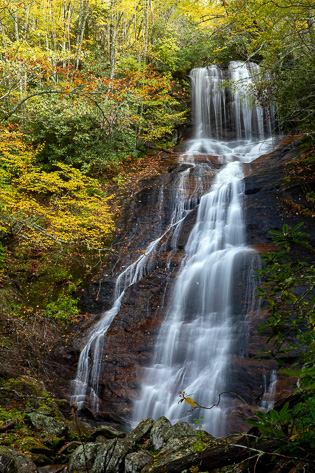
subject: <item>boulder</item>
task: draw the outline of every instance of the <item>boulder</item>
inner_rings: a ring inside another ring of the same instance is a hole
[[[106,439],[122,438],[126,437],[126,433],[119,431],[116,429],[110,426],[100,426],[89,436],[89,441],[95,441],[98,437],[102,437]]]
[[[104,470],[104,461],[107,451],[109,451],[113,440],[109,440],[107,445],[103,444],[95,443],[87,443],[79,446],[73,453],[70,458],[68,469],[68,473],[86,473],[87,470],[90,473],[102,473]]]
[[[126,456],[130,453],[140,444],[150,437],[149,436],[151,429],[154,424],[154,420],[149,418],[144,418],[138,425],[135,429],[128,434],[125,438],[121,439],[114,440],[113,450],[110,453],[110,457],[108,454],[109,461],[105,462],[106,468],[106,473],[117,473],[122,470],[123,470],[123,466]]]
[[[40,411],[35,411],[28,413],[25,420],[29,423],[34,430],[44,431],[53,436],[58,437],[64,435],[67,431],[67,426],[62,422],[57,421],[56,419],[45,413]]]
[[[0,446],[0,473],[38,473],[36,465],[26,456],[22,454],[16,450],[8,447]]]
[[[53,459],[48,456],[47,456],[44,454],[38,453],[40,454],[32,454],[32,459],[35,464],[37,467],[38,468],[42,466],[54,465],[52,464],[54,463]]]
[[[153,455],[148,452],[144,450],[139,450],[139,451],[128,454],[125,459],[125,467],[124,472],[127,473],[140,473],[145,466],[150,465],[153,463],[154,459]]]
[[[175,437],[178,438],[189,436],[199,436],[199,432],[204,432],[203,436],[204,435],[206,435],[212,437],[208,433],[203,431],[199,431],[194,428],[189,424],[186,422],[178,422],[170,428],[168,432],[166,433],[166,437],[169,438]]]
[[[155,458],[154,465],[155,468],[159,468],[163,471],[167,471],[166,465],[171,462],[178,459],[194,453],[194,448],[198,442],[198,437],[190,435],[191,436],[187,436],[179,438],[171,437],[166,443],[160,450],[158,454]],[[148,473],[152,465],[148,465],[143,468],[142,473]]]
[[[64,465],[61,464],[57,465],[48,465],[41,467],[38,468],[39,473],[67,473],[67,467]]]
[[[150,436],[150,439],[152,446],[154,450],[159,450],[163,445],[170,437],[172,432],[171,429],[172,426],[170,422],[166,417],[162,416],[157,420],[152,428]]]
[[[133,448],[138,444],[149,438],[149,434],[153,431],[150,429],[154,428],[155,423],[153,419],[149,418],[145,418],[139,423],[137,427],[126,436],[124,440],[128,443],[131,448]]]
[[[77,420],[72,420],[68,422],[67,421],[68,434],[71,439],[79,439],[80,441],[84,440],[91,441],[95,439],[91,439],[91,433],[93,429],[92,426],[85,422]]]

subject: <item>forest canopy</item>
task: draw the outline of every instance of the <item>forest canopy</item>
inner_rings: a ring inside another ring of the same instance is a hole
[[[98,156],[97,141],[106,142],[106,147],[115,155],[115,145],[137,150],[141,141],[160,139],[183,120],[181,107],[176,101],[178,91],[172,79],[183,78],[191,67],[218,63],[233,59],[260,62],[262,74],[257,78],[257,98],[261,103],[277,102],[284,127],[299,124],[310,127],[313,119],[315,26],[312,0],[207,0],[200,1],[184,0],[73,0],[65,3],[60,0],[0,0],[0,23],[1,33],[0,68],[1,118],[15,123],[20,121],[37,140],[50,141],[58,146],[60,141],[67,141],[67,134],[78,128],[75,144],[83,144]],[[146,85],[158,79],[164,81],[164,93],[173,97],[164,104],[165,97],[159,96],[153,104],[154,92],[145,90],[140,94],[134,90],[142,87],[141,73],[146,77]],[[116,87],[114,80],[124,80],[130,97],[120,99],[112,92]],[[65,130],[46,128],[40,122],[47,120],[51,113],[65,125]],[[128,125],[121,135],[121,130],[113,137],[114,129],[123,122]],[[64,112],[68,99],[76,119]],[[143,130],[153,126],[156,132],[143,134]]]

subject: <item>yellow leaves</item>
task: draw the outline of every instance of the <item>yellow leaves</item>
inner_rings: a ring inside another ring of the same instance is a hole
[[[197,1],[193,0],[183,0],[178,7],[181,12],[185,15],[194,20],[198,24],[201,29],[210,27],[215,26],[219,26],[225,20],[226,16],[226,12],[224,6],[220,1],[220,3],[214,0],[207,2],[205,2],[202,0]]]
[[[197,405],[193,399],[189,397],[185,397],[185,402],[193,407],[197,407]]]
[[[297,436],[298,435],[297,432],[296,424],[294,423],[291,429],[290,436],[288,440],[294,440]]]
[[[224,47],[215,49],[214,51],[213,49],[213,53],[219,52],[224,50],[228,48],[225,46]]]
[[[0,152],[2,156],[0,166],[0,231],[19,229],[19,238],[25,238],[31,246],[47,248],[61,244],[84,245],[90,247],[101,247],[102,243],[114,228],[112,214],[109,210],[108,197],[104,197],[97,180],[88,177],[72,166],[61,163],[55,164],[55,170],[49,173],[45,171],[36,162],[36,150],[26,146],[21,134],[0,130]]]

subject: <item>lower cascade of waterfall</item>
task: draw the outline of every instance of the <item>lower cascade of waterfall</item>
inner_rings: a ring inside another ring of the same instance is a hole
[[[255,74],[260,73],[257,65],[231,62],[227,71],[215,66],[192,70],[191,75],[193,94],[194,138],[186,143],[186,150],[178,159],[185,165],[177,177],[177,190],[173,197],[173,212],[168,227],[150,244],[139,258],[119,275],[116,284],[114,305],[91,330],[87,343],[80,355],[76,379],[72,382],[73,390],[71,402],[76,402],[79,408],[88,405],[96,412],[99,408],[99,381],[106,342],[106,333],[114,317],[118,314],[125,290],[151,271],[154,265],[153,256],[160,252],[167,239],[174,253],[187,215],[198,207],[196,221],[185,246],[185,255],[172,292],[165,320],[161,326],[155,346],[152,365],[142,371],[140,398],[134,403],[132,423],[136,424],[144,417],[166,416],[173,422],[185,420],[192,423],[194,418],[203,416],[203,428],[215,436],[225,435],[226,431],[227,416],[234,399],[228,395],[222,395],[219,405],[212,409],[190,412],[186,403],[179,403],[178,392],[184,392],[203,406],[211,406],[218,403],[220,394],[225,392],[230,372],[230,360],[233,355],[245,356],[247,333],[246,313],[254,308],[254,288],[253,275],[255,264],[260,259],[255,251],[246,244],[242,204],[244,192],[242,181],[243,177],[243,165],[270,151],[274,145],[272,134],[275,124],[273,112],[254,105],[250,93]],[[243,308],[234,302],[240,270],[247,267]],[[214,171],[213,161],[219,168],[210,189],[204,176]],[[195,198],[197,189],[202,188],[202,198]],[[234,86],[224,87],[226,79],[233,81]],[[193,175],[196,189],[190,189]],[[163,199],[163,188],[160,189],[160,206]]]
[[[262,411],[267,412],[273,408],[274,404],[276,390],[278,378],[277,377],[277,371],[273,368],[268,375],[264,375],[264,381],[263,385],[264,391],[261,403],[260,408]]]

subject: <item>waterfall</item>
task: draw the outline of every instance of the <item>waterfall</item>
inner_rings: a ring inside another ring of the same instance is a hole
[[[196,221],[185,248],[185,257],[176,281],[166,318],[162,325],[156,342],[152,365],[144,370],[140,396],[134,406],[133,420],[134,424],[144,417],[157,417],[164,415],[174,422],[181,420],[192,422],[194,418],[203,417],[202,426],[213,435],[218,436],[227,433],[226,418],[234,399],[226,395],[221,397],[219,405],[209,410],[190,411],[186,403],[179,403],[178,393],[183,391],[200,405],[209,407],[219,402],[219,395],[225,391],[230,373],[230,360],[232,355],[245,354],[247,330],[245,307],[241,308],[233,302],[240,266],[246,266],[246,260],[258,259],[254,250],[246,246],[242,206],[244,190],[241,181],[243,177],[242,163],[248,163],[273,147],[273,141],[268,131],[274,127],[274,117],[271,110],[267,113],[259,106],[254,107],[250,92],[258,66],[231,62],[227,72],[215,66],[192,70],[191,77],[193,88],[194,138],[187,143],[187,148],[181,159],[198,167],[202,156],[216,156],[217,161],[223,165],[210,189],[201,198]],[[236,84],[227,88],[223,85],[228,78]],[[247,280],[253,277],[252,271],[248,271]],[[251,287],[248,281],[244,287]]]
[[[170,220],[165,229],[159,223],[156,231],[158,236],[142,251],[141,255],[117,277],[113,307],[104,313],[99,321],[91,330],[79,358],[76,378],[72,382],[71,403],[76,402],[79,409],[87,406],[98,412],[100,404],[100,391],[99,382],[106,350],[106,333],[119,311],[126,289],[151,272],[155,264],[154,255],[171,247],[170,258],[177,250],[177,242],[188,214],[198,208],[196,222],[185,246],[185,256],[175,283],[165,319],[157,338],[152,365],[143,370],[140,395],[133,408],[133,424],[148,416],[156,418],[165,414],[171,421],[184,420],[191,422],[199,413],[188,414],[184,403],[178,405],[178,393],[183,390],[201,404],[208,406],[218,401],[218,395],[226,389],[229,372],[229,360],[233,354],[245,355],[247,333],[246,312],[253,304],[253,288],[252,279],[257,253],[246,245],[242,207],[243,193],[243,165],[272,149],[274,143],[270,133],[274,128],[274,117],[272,112],[253,105],[250,91],[259,66],[232,61],[226,71],[216,66],[194,69],[191,73],[193,96],[194,138],[186,142],[186,151],[178,158],[182,168],[175,177],[176,183]],[[223,435],[226,430],[226,416],[231,405],[231,398],[223,396],[219,407],[201,412],[204,428],[214,435]],[[244,283],[243,308],[237,301],[237,279],[245,266],[248,270]],[[157,208],[162,209],[166,190],[161,186]],[[209,189],[207,176],[215,172],[215,180]]]
[[[80,354],[77,370],[76,378],[71,382],[72,394],[70,400],[71,404],[76,403],[79,410],[87,406],[96,413],[99,409],[99,382],[103,364],[103,359],[106,348],[106,334],[112,322],[120,310],[122,300],[126,290],[130,286],[138,282],[154,268],[154,255],[163,250],[168,242],[171,241],[171,248],[176,248],[176,243],[180,233],[180,229],[187,215],[195,208],[198,203],[198,199],[190,198],[189,196],[196,193],[197,189],[185,188],[186,179],[188,174],[194,175],[194,168],[188,168],[177,177],[176,191],[173,197],[174,204],[169,225],[163,232],[160,223],[156,231],[161,234],[156,239],[149,243],[147,247],[138,259],[121,272],[116,281],[114,293],[114,303],[111,309],[105,312],[99,321],[90,331],[87,342]],[[162,185],[159,194],[159,199],[158,206],[161,212],[164,198],[164,190]],[[198,186],[202,181],[202,177],[198,174],[195,179]],[[208,169],[207,164],[202,169]]]
[[[70,399],[71,404],[76,403],[79,410],[87,405],[96,413],[99,409],[99,380],[103,363],[102,362],[106,345],[106,334],[113,320],[120,310],[122,299],[127,288],[142,279],[150,270],[154,253],[164,236],[179,225],[187,212],[182,212],[179,216],[176,208],[178,220],[174,220],[166,231],[155,240],[150,243],[144,252],[137,260],[126,268],[118,277],[116,281],[114,295],[114,303],[112,308],[104,313],[99,321],[90,332],[87,343],[81,352],[79,358],[76,377],[72,382],[72,395]]]
[[[263,394],[261,403],[260,408],[263,412],[267,412],[273,408],[274,404],[276,390],[278,378],[277,377],[277,371],[273,368],[268,375],[264,374],[263,377],[263,386],[264,392]]]

